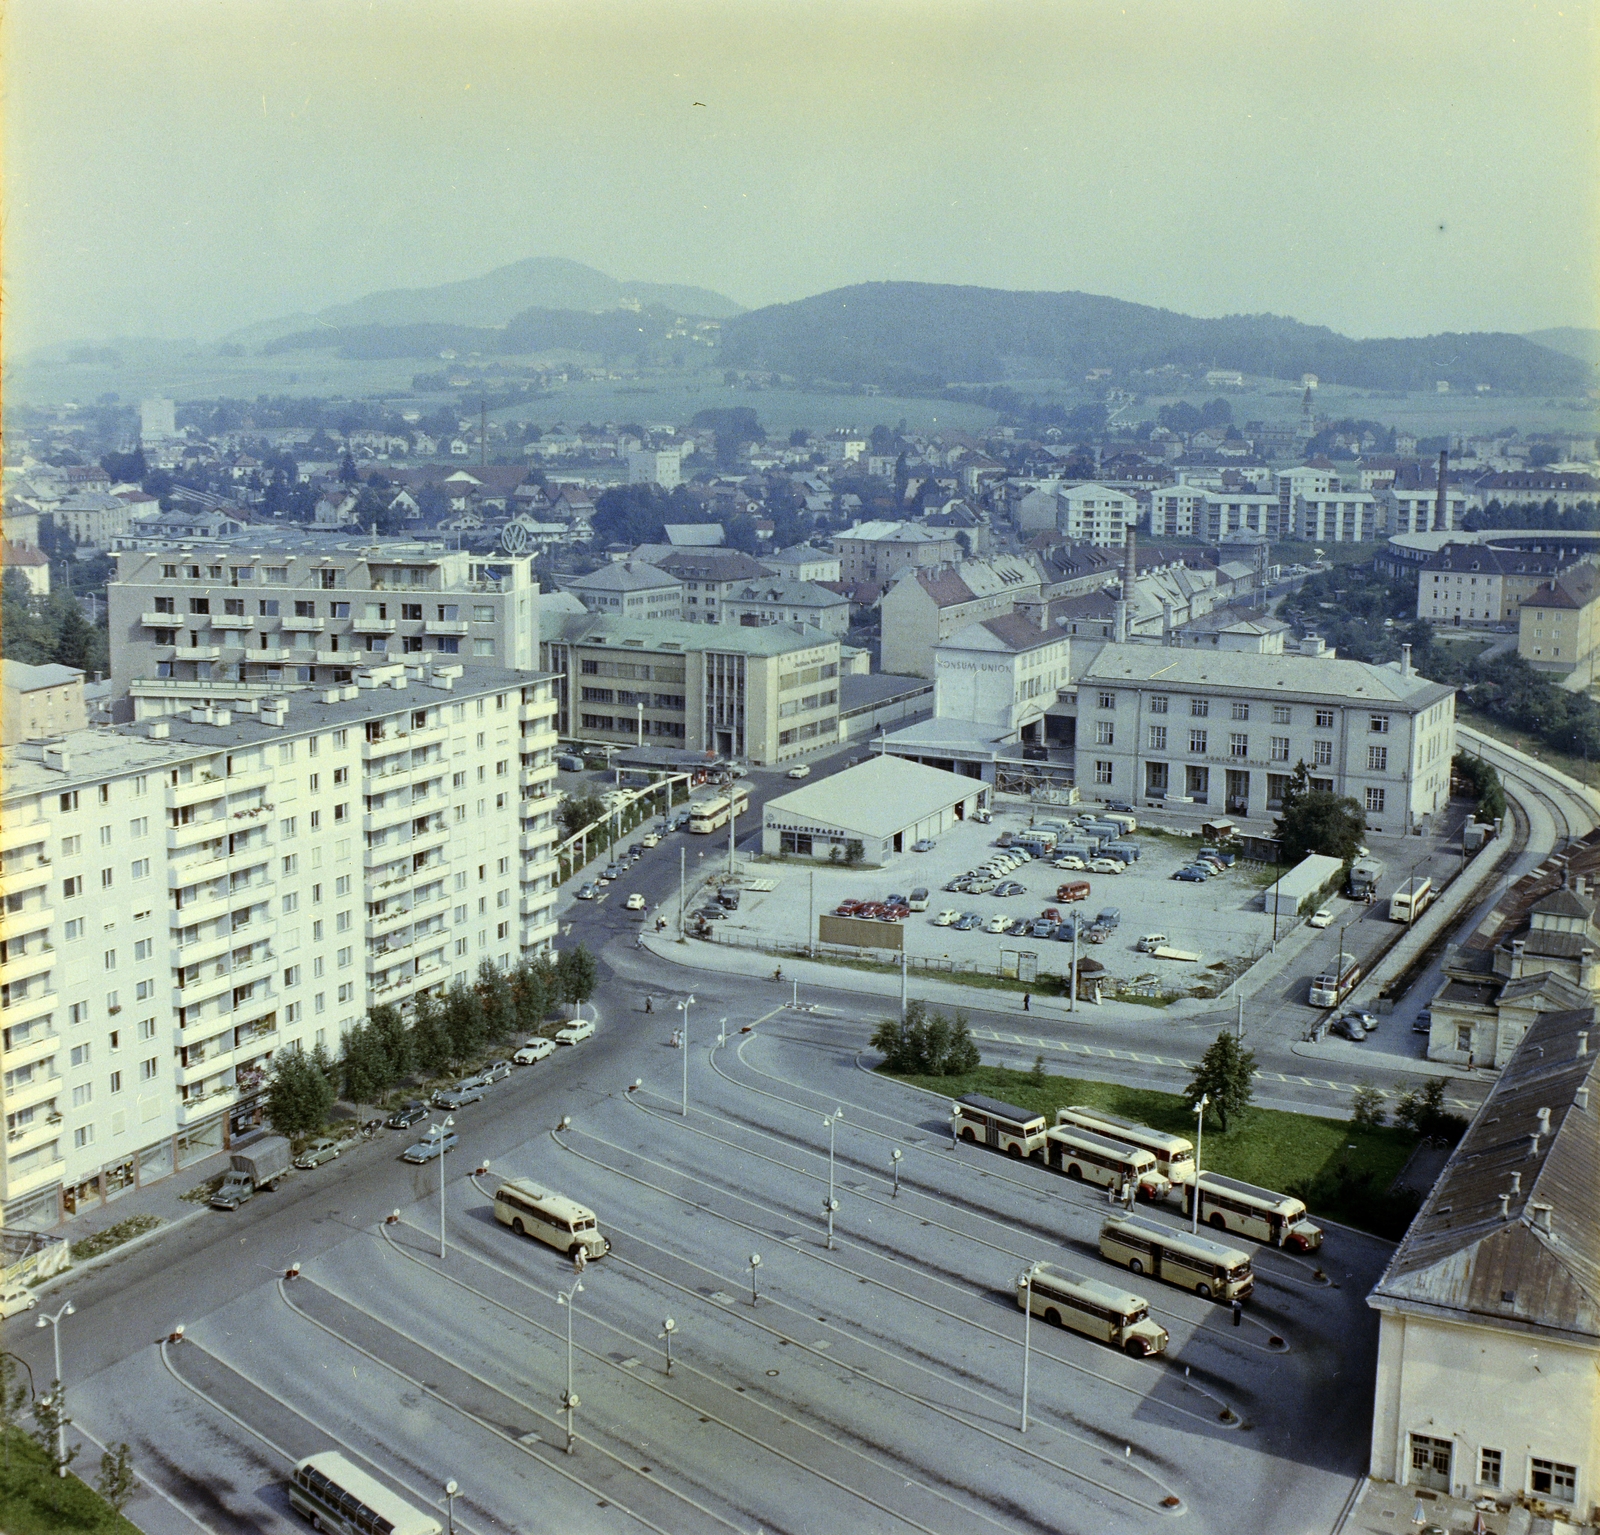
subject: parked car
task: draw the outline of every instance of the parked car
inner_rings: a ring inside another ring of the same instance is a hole
[[[1360,1009],[1349,1009],[1345,1015],[1358,1021],[1366,1032],[1370,1033],[1375,1032],[1379,1025],[1380,1020],[1378,1016],[1372,1012]]]
[[[1091,886],[1089,881],[1083,880],[1064,882],[1058,888],[1056,895],[1057,901],[1065,903],[1087,899],[1091,893]]]
[[[1049,939],[1053,937],[1056,923],[1043,918],[1033,919],[1029,927],[1029,936],[1038,939]]]
[[[967,912],[961,916],[953,926],[959,931],[971,931],[981,926],[983,920],[980,914],[973,912]]]
[[[340,1148],[337,1142],[329,1138],[323,1137],[310,1142],[300,1154],[294,1158],[294,1167],[301,1169],[311,1169],[336,1159],[340,1153]]]
[[[450,1111],[454,1111],[475,1102],[481,1101],[484,1095],[481,1085],[474,1082],[470,1084],[463,1084],[454,1089],[442,1089],[435,1092],[433,1102],[436,1107]]]
[[[610,883],[619,878],[623,871],[622,864],[613,862],[606,867],[599,877],[602,883]]]
[[[714,906],[706,906],[697,910],[695,914],[701,921],[708,922],[724,920],[728,914],[723,910]]]
[[[992,812],[986,809],[982,809],[974,813],[972,819],[979,824],[986,825],[992,823]]]
[[[1210,877],[1206,871],[1194,866],[1188,866],[1178,869],[1171,878],[1182,882],[1203,883]]]
[[[503,1060],[492,1063],[480,1074],[480,1084],[486,1086],[510,1077],[513,1069],[511,1062]]]
[[[1342,1017],[1335,1021],[1331,1027],[1331,1032],[1353,1042],[1364,1042],[1368,1035],[1357,1019]]]
[[[1110,811],[1125,814],[1134,814],[1134,807],[1130,804],[1119,801],[1106,801],[1105,808]]]
[[[1113,930],[1119,927],[1121,915],[1120,909],[1114,906],[1108,906],[1100,911],[1095,920],[1097,925]]]
[[[1001,934],[1008,928],[1011,919],[1003,914],[997,914],[989,919],[986,925],[986,931],[993,934]]]
[[[1091,872],[1109,874],[1121,874],[1126,866],[1119,860],[1105,857],[1098,857],[1089,861],[1088,867]]]
[[[1002,898],[1025,894],[1027,889],[1019,882],[1012,880],[1008,880],[995,887],[994,895]]]
[[[1085,860],[1075,855],[1066,855],[1054,861],[1054,867],[1059,870],[1078,871],[1084,871],[1089,867]]]
[[[661,838],[661,834],[653,830],[646,833],[641,840],[641,846],[646,849],[652,849],[660,845]]]
[[[33,1309],[38,1303],[38,1296],[22,1279],[6,1282],[0,1290],[0,1320]]]
[[[925,838],[919,840],[912,845],[912,851],[916,853],[927,853],[933,851],[937,845],[935,840]]]
[[[593,1020],[581,1019],[558,1030],[555,1036],[555,1042],[560,1045],[574,1045],[593,1036],[596,1028]]]
[[[1412,1025],[1412,1032],[1426,1034],[1430,1033],[1432,1020],[1431,1009],[1425,1008],[1417,1013]]]
[[[787,775],[788,778],[797,780],[807,778],[810,774],[811,770],[809,766],[805,764],[799,764],[788,770]]]
[[[599,894],[599,887],[594,882],[587,882],[576,892],[576,898],[580,900],[594,900]]]
[[[514,1053],[513,1060],[516,1064],[523,1065],[535,1063],[553,1054],[556,1048],[553,1040],[542,1038],[534,1038],[527,1041]]]
[[[959,920],[959,912],[954,909],[945,909],[932,919],[933,925],[944,927],[951,926]]]
[[[645,897],[640,893],[634,893],[629,895],[625,903],[625,909],[631,911],[644,911],[646,907]]]
[[[1322,906],[1308,920],[1308,925],[1314,928],[1326,928],[1331,925],[1334,917],[1334,909],[1330,906]]]
[[[459,1136],[453,1131],[448,1131],[442,1136],[428,1136],[411,1146],[402,1154],[402,1158],[408,1162],[420,1164],[433,1160],[453,1150],[458,1143]]]
[[[428,1117],[428,1106],[420,1100],[410,1100],[403,1103],[387,1118],[386,1125],[392,1129],[405,1129]]]

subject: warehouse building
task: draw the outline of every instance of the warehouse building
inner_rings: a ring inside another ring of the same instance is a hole
[[[870,866],[909,849],[920,840],[933,839],[988,805],[990,787],[973,779],[892,756],[879,755],[862,764],[769,801],[764,809],[763,854],[784,854],[836,861],[856,854],[858,861]]]

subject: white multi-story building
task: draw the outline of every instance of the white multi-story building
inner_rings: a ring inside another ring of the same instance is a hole
[[[1039,739],[1045,710],[1056,702],[1058,689],[1068,684],[1071,642],[1066,633],[1048,624],[1046,605],[1037,602],[1024,611],[1008,613],[965,626],[934,649],[935,718],[967,720],[992,731],[995,739]]]
[[[75,730],[50,742],[8,745],[0,861],[5,910],[0,949],[0,1103],[8,1128],[0,1174],[0,1221],[36,1228],[215,1153],[260,1119],[264,1076],[279,1049],[322,1045],[336,1053],[343,1034],[377,1002],[407,1003],[420,991],[470,979],[484,959],[504,968],[548,948],[555,935],[554,698],[550,680],[535,673],[394,666],[363,673],[356,684],[102,729]]]
[[[1136,524],[1139,516],[1139,504],[1134,496],[1102,484],[1087,482],[1061,488],[1057,493],[1057,530],[1074,543],[1085,543],[1100,547],[1121,547],[1125,542],[1125,529]]]
[[[628,455],[629,483],[642,484],[653,484],[669,491],[682,483],[682,462],[683,450],[680,445],[668,448],[631,450]]]
[[[1301,760],[1309,766],[1312,787],[1356,799],[1374,831],[1407,832],[1447,804],[1455,735],[1455,691],[1414,673],[1408,661],[1379,665],[1308,654],[1248,654],[1107,643],[1084,671],[1077,688],[1076,770],[1079,787],[1098,796],[1155,805],[1178,800],[1241,815],[1264,815],[1280,805],[1287,779]]]

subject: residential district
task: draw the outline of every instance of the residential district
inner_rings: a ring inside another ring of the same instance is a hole
[[[38,411],[10,435],[4,481],[3,1092],[0,1210],[8,1348],[63,1389],[84,1452],[131,1443],[141,1528],[284,1529],[316,1504],[262,1468],[333,1445],[384,1470],[343,1489],[375,1521],[394,1492],[440,1512],[404,1529],[597,1528],[1152,1528],[1177,1512],[1209,1530],[1560,1530],[1600,1520],[1600,800],[1528,702],[1582,724],[1600,655],[1600,472],[1593,436],[1416,437],[1319,420],[1309,379],[1298,430],[1207,415],[1139,429],[805,430],[774,446],[744,410],[663,426],[547,426],[400,411],[361,427],[279,425],[154,398],[136,412]],[[1081,1106],[1045,1116],[982,1093],[928,1092],[940,1066],[874,1073],[894,1024],[938,1011],[1018,1085],[1065,1076],[1181,1095],[1210,1049],[1247,1047],[1256,1107],[1333,1137],[1295,1186],[1213,1170],[1229,1130],[1191,1093],[1187,1136]],[[1379,1179],[1352,1182],[1349,1134],[1403,1148]],[[391,1073],[362,1064],[376,1032],[412,1039]],[[310,1121],[296,1085],[312,1069],[327,1095]],[[560,1258],[500,1241],[525,1221]],[[418,1038],[481,1020],[428,1055]]]

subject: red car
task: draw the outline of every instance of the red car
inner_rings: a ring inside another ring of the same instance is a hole
[[[835,910],[835,915],[846,916],[852,916],[859,915],[863,907],[867,903],[854,899],[847,899],[839,904]]]
[[[897,903],[892,905],[884,905],[879,908],[876,914],[880,920],[891,921],[897,921],[902,920],[910,915],[910,908],[908,904]]]

